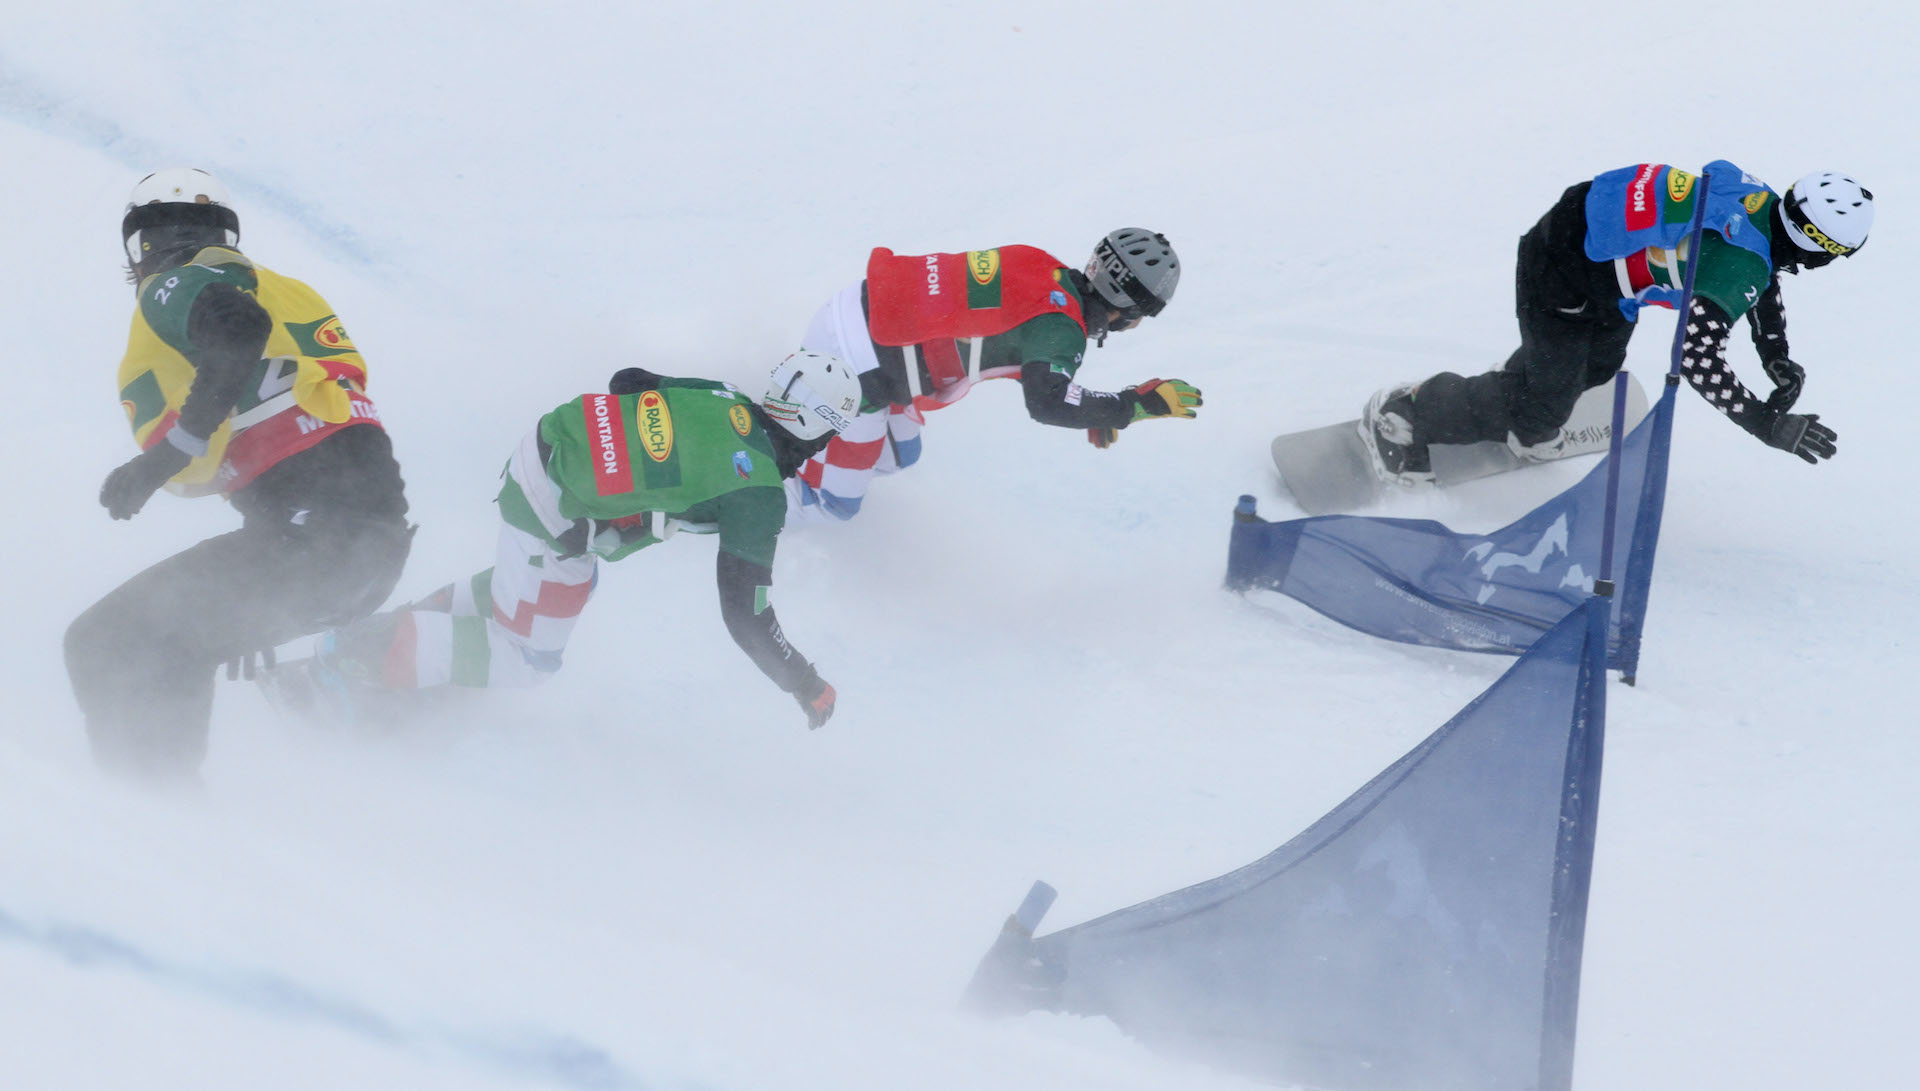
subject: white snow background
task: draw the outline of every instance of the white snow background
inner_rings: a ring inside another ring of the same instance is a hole
[[[1792,343],[1841,454],[1817,469],[1758,444],[1684,390],[1639,688],[1613,685],[1576,1079],[1583,1089],[1888,1087],[1906,1080],[1916,1004],[1915,624],[1912,309],[1919,186],[1915,8],[1883,3],[1586,6],[1527,4],[645,4],[76,2],[10,9],[0,47],[0,159],[7,188],[0,324],[10,348],[1,432],[10,460],[0,752],[0,1085],[9,1088],[1236,1088],[1245,1081],[1149,1053],[1102,1020],[1040,1015],[988,1024],[954,1010],[973,965],[1033,878],[1062,891],[1046,928],[1070,924],[1241,866],[1286,840],[1455,713],[1511,660],[1402,647],[1348,631],[1287,600],[1246,601],[1219,590],[1233,499],[1252,491],[1270,518],[1293,514],[1265,456],[1271,434],[1351,416],[1390,380],[1497,366],[1513,348],[1513,242],[1569,184],[1622,164],[1731,158],[1779,188],[1817,168],[1852,171],[1879,195],[1879,227],[1862,255],[1786,283]],[[95,774],[59,658],[66,623],[129,574],[238,520],[219,501],[158,498],[132,523],[112,523],[94,501],[100,478],[133,452],[113,387],[131,303],[116,244],[126,191],[142,173],[175,163],[210,167],[235,191],[247,254],[324,292],[364,351],[422,529],[399,594],[410,598],[490,564],[497,469],[534,418],[627,365],[755,383],[877,244],[912,253],[1030,242],[1077,264],[1105,230],[1131,224],[1167,232],[1184,262],[1179,296],[1162,316],[1090,353],[1080,377],[1097,389],[1177,375],[1206,391],[1198,422],[1144,422],[1108,451],[1026,420],[1015,385],[992,382],[930,420],[922,464],[878,483],[858,521],[785,535],[775,591],[789,633],[841,692],[839,715],[817,733],[727,640],[714,601],[709,540],[676,541],[606,569],[559,677],[537,694],[486,694],[397,739],[326,736],[278,722],[249,688],[221,683],[202,797],[153,796]],[[1392,504],[1386,511],[1496,527],[1576,478],[1567,465]],[[1672,321],[1652,317],[1629,364],[1656,391]],[[1735,364],[1766,389],[1742,336]]]

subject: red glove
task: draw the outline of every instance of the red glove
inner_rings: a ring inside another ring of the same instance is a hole
[[[810,699],[796,696],[796,700],[807,717],[809,730],[817,729],[825,724],[832,716],[835,710],[837,697],[834,687],[822,680],[822,690]]]

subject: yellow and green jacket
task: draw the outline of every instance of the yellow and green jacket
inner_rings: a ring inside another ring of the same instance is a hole
[[[228,284],[252,296],[269,314],[273,325],[262,357],[229,416],[208,439],[208,449],[168,482],[169,490],[182,495],[231,494],[246,487],[268,468],[349,426],[380,423],[377,407],[366,397],[367,367],[328,302],[306,284],[256,265],[236,250],[208,246],[185,265],[149,276],[140,283],[126,352],[118,372],[120,398],[136,441],[144,450],[165,439],[186,400],[196,373],[187,319],[200,292],[215,284]]]

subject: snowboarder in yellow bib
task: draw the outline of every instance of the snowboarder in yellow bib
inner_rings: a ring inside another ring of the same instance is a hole
[[[365,616],[380,605],[399,578],[410,540],[402,481],[376,408],[366,394],[367,366],[325,299],[306,285],[256,265],[238,250],[239,224],[225,187],[201,169],[175,168],[151,173],[134,187],[121,230],[138,301],[117,385],[140,454],[108,474],[98,497],[113,519],[131,519],[162,486],[183,496],[221,495],[243,516],[240,529],[209,539],[138,574],[83,613],[65,634],[66,663],[97,759],[104,766],[167,778],[193,778],[206,750],[215,669],[220,663]]]

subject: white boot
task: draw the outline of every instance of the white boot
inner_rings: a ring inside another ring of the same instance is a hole
[[[1371,397],[1359,422],[1359,430],[1373,471],[1382,482],[1410,487],[1434,484],[1428,445],[1415,443],[1412,419],[1415,384],[1405,383],[1382,389]]]
[[[1534,463],[1557,460],[1563,457],[1566,451],[1566,435],[1564,430],[1559,430],[1546,440],[1532,445],[1524,444],[1516,434],[1510,432],[1507,437],[1506,444],[1515,457],[1523,462]]]

